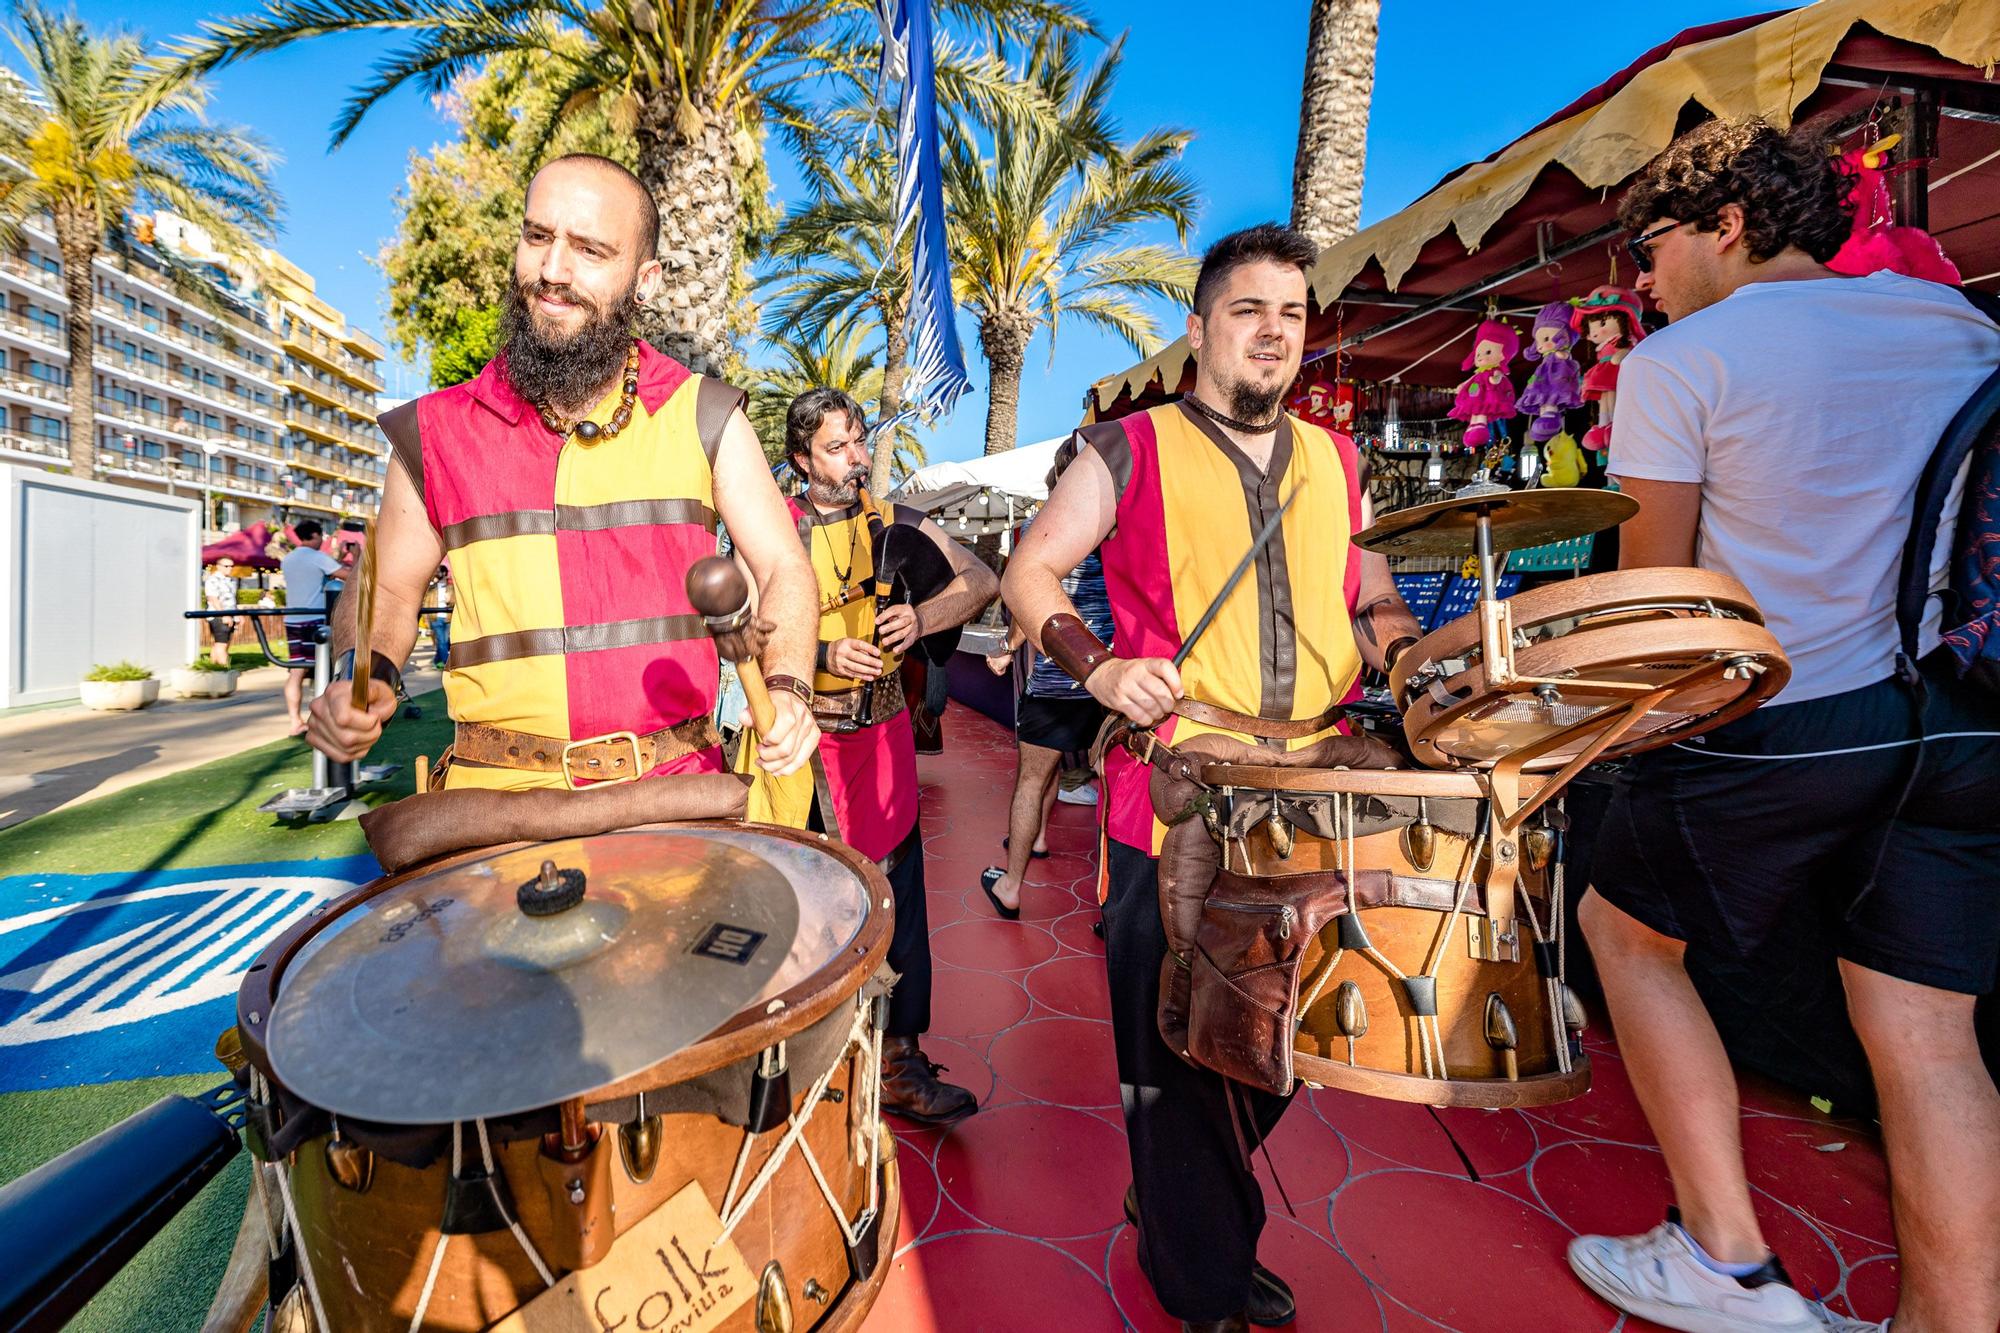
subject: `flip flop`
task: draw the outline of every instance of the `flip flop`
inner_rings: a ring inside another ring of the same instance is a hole
[[[980,887],[992,905],[997,916],[1001,919],[1010,921],[1020,919],[1020,910],[1019,906],[1009,907],[1000,901],[992,888],[1007,872],[1001,867],[989,867],[980,874]]]
[[[1046,859],[1052,854],[1050,850],[1035,851],[1031,846],[1030,855],[1031,859]],[[1007,850],[1011,841],[1010,837],[1003,837],[1003,851]]]

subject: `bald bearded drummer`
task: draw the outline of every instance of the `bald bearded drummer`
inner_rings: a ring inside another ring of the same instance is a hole
[[[1003,594],[1038,646],[1108,708],[1174,744],[1209,731],[1289,750],[1332,733],[1365,665],[1383,669],[1419,632],[1382,559],[1349,541],[1370,522],[1352,440],[1286,414],[1280,405],[1301,364],[1313,243],[1288,228],[1267,224],[1224,237],[1205,254],[1186,331],[1198,364],[1194,389],[1179,401],[1079,431],[1079,452],[1008,565]],[[1161,1039],[1157,1017],[1167,943],[1156,886],[1162,830],[1148,798],[1149,770],[1122,748],[1105,754],[1108,896],[1104,905],[1113,1030],[1134,1185],[1125,1207],[1138,1221],[1140,1262],[1164,1308],[1192,1331],[1290,1323],[1297,1309],[1287,1284],[1255,1260],[1265,1201],[1246,1161],[1223,1077],[1185,1062]],[[1116,657],[1087,631],[1059,584],[1092,549],[1099,551],[1115,629]],[[1257,533],[1290,500],[1281,528],[1180,669],[1171,659]],[[1289,1099],[1237,1088],[1253,1145],[1274,1128]]]
[[[498,355],[472,381],[428,394],[382,418],[393,449],[376,536],[375,672],[366,710],[352,708],[348,688],[330,690],[311,705],[309,741],[337,760],[363,755],[396,709],[393,666],[409,653],[426,584],[448,555],[456,584],[446,697],[457,728],[442,786],[524,791],[725,768],[711,719],[719,687],[717,647],[684,591],[687,568],[715,551],[719,517],[757,588],[760,614],[775,625],[761,656],[777,720],[756,746],[757,763],[779,774],[800,770],[819,738],[802,694],[813,651],[813,575],[735,388],[689,370],[632,335],[632,321],[661,283],[656,205],[634,175],[608,158],[573,154],[545,165],[528,187]],[[353,646],[353,598],[342,598],[335,630],[336,652]]]
[[[914,734],[897,672],[901,657],[922,639],[961,626],[979,614],[998,592],[996,576],[916,509],[879,503],[863,489],[871,461],[864,412],[854,399],[838,389],[818,388],[797,397],[788,408],[786,446],[789,463],[807,483],[805,495],[790,500],[799,546],[810,554],[819,592],[818,640],[811,699],[823,736],[809,782],[803,772],[789,779],[760,778],[751,791],[750,818],[805,825],[832,833],[882,865],[894,891],[895,925],[887,963],[900,976],[890,996],[882,1066],[882,1108],[920,1124],[946,1125],[975,1113],[977,1101],[968,1090],[941,1081],[918,1044],[930,1024],[931,972]],[[911,589],[899,578],[895,596],[882,598],[876,577],[902,542],[927,543],[938,586]]]

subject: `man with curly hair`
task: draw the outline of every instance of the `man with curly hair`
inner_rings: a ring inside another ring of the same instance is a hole
[[[1681,1330],[1867,1329],[1799,1295],[1765,1242],[1746,1176],[1736,1086],[1723,1045],[1682,964],[1688,950],[1733,958],[1782,989],[1837,961],[1851,1019],[1871,1062],[1890,1166],[1902,1284],[1894,1333],[1991,1333],[2000,1315],[2000,1098],[1980,1059],[1972,1015],[2000,960],[2000,706],[1962,685],[1941,658],[1935,607],[1920,637],[1921,664],[1900,672],[1894,589],[1921,471],[1950,418],[2000,361],[2000,330],[1954,289],[1885,271],[1843,279],[1825,266],[1851,231],[1845,181],[1816,135],[1713,121],[1681,137],[1639,175],[1619,210],[1641,281],[1671,321],[1623,360],[1608,469],[1644,507],[1622,532],[1621,566],[1699,566],[1733,575],[1751,590],[1792,662],[1793,676],[1771,705],[1741,721],[1642,757],[1627,769],[1607,816],[1581,917],[1603,980],[1625,1067],[1666,1159],[1678,1208],[1641,1237],[1580,1236],[1568,1251],[1573,1270],[1612,1305]],[[1947,541],[1932,559],[1933,589],[1945,587]]]

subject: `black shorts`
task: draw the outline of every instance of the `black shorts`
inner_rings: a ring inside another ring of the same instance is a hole
[[[1637,757],[1620,778],[1594,853],[1593,885],[1608,901],[1663,934],[1769,971],[1774,982],[1809,964],[1813,941],[1826,941],[1841,959],[1914,983],[1977,996],[1993,989],[2000,960],[2000,699],[1959,683],[1940,653],[1925,663],[1928,696],[1920,770],[1911,691],[1894,679],[1832,697],[1766,708],[1701,737]]]
[[[215,619],[208,622],[211,637],[214,643],[227,646],[231,641],[236,627],[236,621],[232,619]]]
[[[1020,743],[1071,754],[1087,753],[1105,716],[1103,707],[1093,698],[1046,698],[1023,694],[1017,702],[1017,737]]]
[[[308,670],[317,650],[317,632],[325,622],[320,619],[297,623],[287,622],[286,628],[289,656],[293,661],[306,660]]]

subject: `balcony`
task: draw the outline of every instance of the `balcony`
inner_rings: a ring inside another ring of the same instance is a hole
[[[294,467],[341,480],[372,490],[379,490],[384,484],[380,475],[354,464],[344,449],[315,449],[294,444],[288,447],[285,457]]]
[[[273,367],[259,364],[221,342],[210,342],[153,316],[130,310],[119,303],[100,298],[94,303],[93,310],[99,321],[147,335],[160,341],[204,357],[221,369],[267,381],[273,373]]]
[[[21,312],[10,308],[0,312],[0,331],[7,331],[56,349],[66,351],[66,342],[63,332],[38,320],[31,319]]]
[[[379,409],[374,398],[343,386],[329,383],[301,370],[289,366],[278,375],[280,383],[290,389],[331,407],[343,410],[358,417],[372,422]]]
[[[374,456],[379,456],[383,446],[373,431],[366,431],[293,407],[287,407],[284,414],[285,425],[319,440],[356,449]]]
[[[219,386],[191,384],[186,376],[164,365],[126,354],[120,349],[100,342],[95,345],[94,368],[118,376],[135,379],[164,389],[173,394],[264,426],[274,431],[279,429],[276,417],[268,407],[242,401],[240,397]]]
[[[367,516],[375,513],[380,499],[370,491],[355,492],[307,485],[291,487],[285,498],[292,506],[319,510],[336,516],[355,515]]]
[[[282,446],[254,441],[204,425],[189,422],[152,409],[132,405],[120,399],[100,395],[95,399],[98,416],[108,422],[120,422],[145,428],[190,444],[212,443],[232,453],[278,462],[287,461]]]
[[[11,432],[0,432],[0,455],[10,455],[25,461],[60,463],[67,467],[69,460],[68,442],[35,435],[30,435]]]
[[[364,361],[346,350],[333,340],[296,320],[290,320],[280,338],[281,344],[287,351],[304,356],[330,370],[342,375],[373,392],[380,392],[384,386],[372,363]]]
[[[65,290],[61,275],[29,263],[15,254],[0,255],[0,271],[33,284],[49,292],[61,296]]]
[[[213,493],[269,500],[285,500],[284,488],[275,482],[265,482],[231,473],[209,472],[204,480],[202,469],[173,459],[157,458],[116,450],[99,449],[98,468],[105,474],[137,477],[200,490],[205,485]]]
[[[66,412],[68,408],[68,392],[65,387],[0,366],[0,391],[33,399]]]

